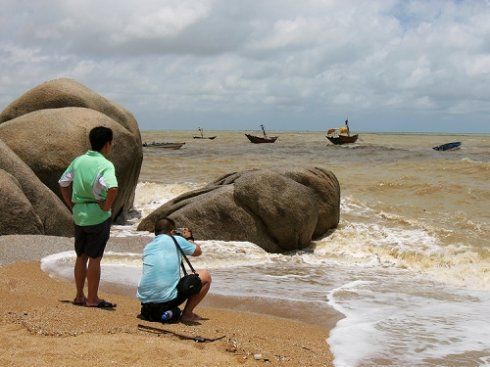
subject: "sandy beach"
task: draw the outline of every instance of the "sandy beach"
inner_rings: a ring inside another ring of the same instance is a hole
[[[138,319],[139,303],[134,297],[108,292],[109,286],[102,287],[102,296],[118,305],[114,312],[71,305],[74,290],[72,284],[64,280],[54,279],[40,269],[39,258],[51,252],[65,250],[69,245],[69,239],[43,236],[1,236],[0,241],[0,280],[0,366],[51,366],[55,363],[59,366],[111,365],[124,366],[220,366],[253,365],[310,366],[332,366],[332,356],[326,343],[328,329],[324,325],[316,325],[276,316],[240,311],[226,310],[220,307],[234,307],[232,301],[217,297],[212,301],[213,307],[201,307],[197,310],[206,320],[194,325],[149,323]],[[158,328],[162,331],[152,332],[141,330],[139,324]],[[197,343],[192,339],[197,337],[220,340]],[[30,242],[32,251],[25,249]]]

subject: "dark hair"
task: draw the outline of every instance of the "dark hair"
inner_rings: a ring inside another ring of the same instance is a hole
[[[89,134],[89,138],[92,150],[96,151],[100,151],[104,147],[107,142],[112,142],[113,138],[113,133],[111,129],[103,126],[99,126],[92,129]]]
[[[158,235],[164,233],[169,233],[173,230],[175,229],[175,223],[172,219],[168,218],[164,218],[157,220],[155,223],[155,235]]]

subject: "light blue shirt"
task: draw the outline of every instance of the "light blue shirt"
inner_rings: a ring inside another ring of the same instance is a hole
[[[180,265],[182,256],[180,252],[176,247],[171,237],[165,234],[162,234],[155,237],[155,239],[146,245],[143,252],[143,273],[136,294],[141,303],[158,303],[167,302],[177,298],[177,285],[180,279]],[[191,243],[179,236],[174,236],[185,254],[192,255],[196,249],[196,245]]]

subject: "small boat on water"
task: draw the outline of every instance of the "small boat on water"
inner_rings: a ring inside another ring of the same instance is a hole
[[[263,134],[263,136],[258,136],[249,134],[245,134],[245,135],[250,141],[251,142],[255,144],[266,143],[273,143],[279,138],[276,136],[267,136],[263,123],[260,126],[262,130]]]
[[[348,124],[348,119],[345,119],[345,127],[336,128],[332,128],[327,131],[326,138],[331,142],[336,145],[340,145],[352,143],[356,142],[358,138],[358,134],[350,135],[350,132]]]
[[[329,141],[336,145],[341,145],[345,144],[354,143],[357,141],[358,137],[357,133],[356,135],[348,136],[343,135],[335,136],[326,136]]]
[[[460,149],[462,143],[458,141],[454,142],[453,142],[440,145],[433,147],[432,149],[439,151],[444,151],[455,150]]]
[[[146,142],[142,144],[143,147],[148,148],[161,148],[165,149],[174,150],[180,149],[184,144],[185,146],[185,142],[180,143],[162,142],[156,142],[146,143]]]
[[[193,136],[194,139],[207,139],[212,140],[216,138],[218,136],[213,136],[205,137],[203,134],[203,129],[199,127],[198,130],[200,133],[200,135],[198,136]]]

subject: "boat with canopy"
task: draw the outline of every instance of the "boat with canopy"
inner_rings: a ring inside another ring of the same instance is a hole
[[[331,142],[336,145],[340,145],[352,143],[356,142],[358,138],[358,134],[350,135],[350,131],[348,123],[348,118],[345,121],[345,126],[337,128],[332,128],[327,131],[326,138]]]

